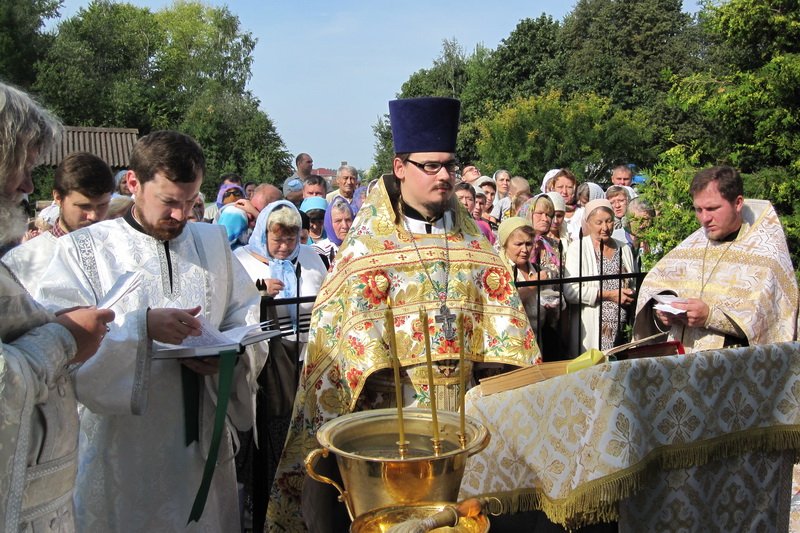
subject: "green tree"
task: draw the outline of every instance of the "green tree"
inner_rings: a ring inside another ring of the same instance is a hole
[[[283,177],[291,173],[291,156],[284,148],[268,116],[258,109],[258,101],[253,98],[245,98],[213,83],[208,83],[202,92],[189,109],[178,129],[194,137],[204,148],[210,178],[204,184],[204,192],[215,194],[218,184],[216,178],[222,174],[232,171],[241,174],[246,181],[282,183]]]
[[[559,40],[560,24],[548,15],[544,14],[535,19],[526,18],[520,21],[507,38],[503,39],[491,56],[489,68],[488,98],[499,104],[506,103],[518,96],[526,97],[540,93],[553,86],[554,82],[559,76],[562,69],[560,62],[562,58],[561,48],[562,44]]]
[[[606,174],[613,164],[619,161],[637,161],[649,165],[656,155],[651,152],[651,130],[645,114],[640,111],[620,110],[612,105],[610,99],[591,94],[577,94],[565,101],[557,90],[543,95],[517,99],[507,106],[478,121],[480,136],[477,146],[481,165],[491,168],[507,168],[513,173],[536,179],[552,167],[569,167],[585,180],[598,181]]]
[[[693,115],[703,125],[696,139],[701,166],[729,162],[743,173],[747,195],[772,200],[783,222],[796,267],[800,258],[797,253],[800,236],[800,15],[796,2],[780,1],[731,0],[725,3],[708,5],[702,15],[703,26],[708,33],[711,55],[715,59],[704,71],[683,77],[676,77],[671,93],[671,102],[683,112]]]
[[[399,97],[404,98],[431,96],[437,96],[455,98],[459,98],[466,84],[466,57],[463,49],[456,39],[445,39],[442,44],[442,51],[440,55],[434,62],[430,69],[422,69],[412,74],[406,82],[402,85]]]
[[[368,180],[375,179],[386,173],[392,172],[392,164],[394,152],[392,142],[392,133],[388,115],[384,115],[372,127],[375,138],[375,156],[373,165],[366,174]]]
[[[195,2],[178,1],[168,8],[155,12],[123,3],[97,0],[60,24],[50,51],[37,65],[38,79],[35,86],[49,106],[55,109],[66,123],[75,125],[137,128],[143,135],[154,129],[179,129],[196,137],[205,150],[208,160],[208,184],[225,171],[236,171],[255,181],[274,181],[290,172],[290,159],[272,121],[259,107],[260,103],[247,89],[255,41],[250,33],[240,31],[238,18],[226,8],[218,8]]]
[[[194,1],[178,0],[169,8],[154,13],[155,21],[165,37],[164,44],[152,56],[154,66],[152,80],[160,96],[157,101],[165,103],[159,111],[159,118],[167,124],[176,122],[191,104],[205,89],[207,82],[213,82],[234,94],[244,94],[246,85],[251,76],[252,55],[256,42],[251,33],[241,31],[238,18],[225,7],[213,7]],[[163,127],[157,120],[156,127]]]
[[[53,44],[44,58],[37,63],[37,80],[33,87],[48,105],[68,124],[87,126],[122,126],[136,128],[146,134],[153,126],[153,108],[157,106],[158,99],[151,82],[153,75],[152,57],[164,43],[164,34],[158,29],[151,11],[128,4],[95,1],[72,17],[60,23]]]
[[[751,0],[732,0],[724,5],[709,7],[705,15],[707,29],[717,41],[717,46],[730,49],[743,48],[747,54],[734,54],[727,56],[737,62],[676,79],[671,94],[673,103],[682,110],[700,117],[705,131],[701,139],[708,162],[728,161],[746,173],[769,167],[790,167],[795,176],[800,172],[800,45],[796,38],[800,36],[800,11],[793,2],[755,2]],[[766,39],[766,35],[781,35],[774,40]]]
[[[679,74],[694,71],[696,46],[686,39],[692,18],[682,11],[682,0],[579,0],[572,12],[566,17],[559,36],[564,55],[564,71],[560,81],[567,94],[573,91],[590,92],[610,97],[615,104],[628,109],[644,105],[649,106],[669,89],[668,73]]]
[[[3,0],[0,4],[0,79],[13,83],[27,89],[31,86],[35,78],[34,64],[43,56],[50,43],[51,36],[42,31],[45,21],[56,17],[64,0]]]

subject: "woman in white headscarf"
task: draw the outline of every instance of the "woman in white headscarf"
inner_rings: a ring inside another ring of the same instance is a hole
[[[591,348],[607,350],[618,343],[618,336],[626,319],[626,306],[633,302],[633,290],[626,287],[625,280],[614,279],[610,280],[564,284],[564,294],[571,307],[571,323],[570,342],[572,355],[577,355]],[[567,254],[566,267],[567,277],[583,277],[631,273],[636,271],[630,247],[613,239],[613,211],[610,203],[607,199],[592,200],[585,206],[583,221],[583,238],[570,244]]]

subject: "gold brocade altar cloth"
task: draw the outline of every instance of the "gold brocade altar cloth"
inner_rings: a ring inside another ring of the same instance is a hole
[[[479,386],[467,393],[466,412],[488,428],[493,437],[487,449],[469,459],[458,499],[476,496],[498,496],[508,513],[540,509],[554,522],[573,528],[606,521],[620,520],[620,530],[633,529],[656,531],[687,530],[788,530],[792,463],[800,459],[800,343],[795,342],[608,363],[513,390],[482,397]]]

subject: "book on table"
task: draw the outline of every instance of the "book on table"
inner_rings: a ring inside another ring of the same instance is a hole
[[[176,345],[154,342],[153,359],[168,359],[213,357],[227,351],[235,351],[241,354],[247,346],[281,335],[281,331],[276,329],[264,329],[267,323],[252,324],[226,330],[220,331],[208,322],[204,317],[200,316],[201,336],[188,336],[181,345]]]
[[[604,352],[594,349],[586,352],[575,359],[542,363],[522,368],[480,380],[481,391],[483,395],[488,395],[525,386],[570,373],[608,361],[659,356],[683,354],[684,350],[682,344],[677,341],[667,341],[667,332],[658,334],[612,348]]]

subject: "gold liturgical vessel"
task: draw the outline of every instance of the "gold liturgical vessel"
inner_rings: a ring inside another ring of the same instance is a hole
[[[386,310],[386,321],[391,355],[394,369],[398,408],[372,410],[348,414],[325,423],[316,434],[321,447],[308,454],[305,463],[309,476],[320,482],[331,484],[336,488],[353,522],[350,532],[359,533],[405,531],[401,524],[427,517],[447,509],[453,512],[452,528],[435,529],[441,531],[483,532],[489,529],[488,518],[480,511],[469,516],[459,516],[451,505],[457,498],[467,458],[481,451],[488,445],[490,438],[488,430],[476,420],[463,414],[465,377],[461,376],[461,413],[436,411],[435,395],[431,395],[431,409],[402,408],[399,361],[396,355],[392,311]],[[330,452],[334,453],[344,486],[314,472],[314,466],[319,456],[327,457]],[[424,327],[429,383],[433,382],[428,329]],[[459,318],[460,369],[464,369],[463,331]],[[421,308],[420,315],[423,324],[427,323],[427,315]]]

